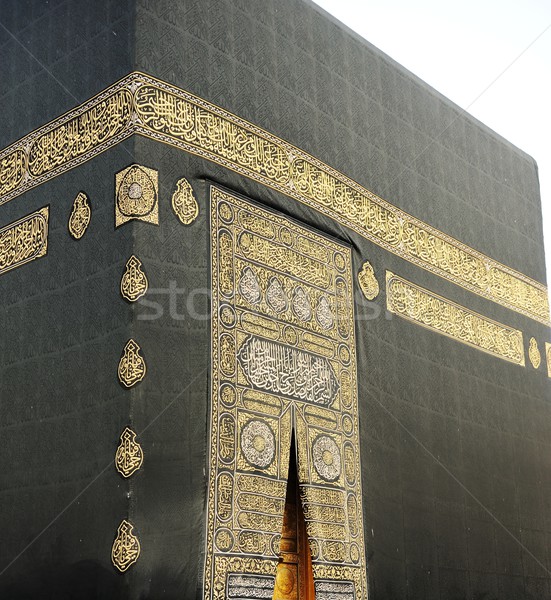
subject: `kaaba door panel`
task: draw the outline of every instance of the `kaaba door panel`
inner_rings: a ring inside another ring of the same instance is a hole
[[[212,186],[211,195],[212,305],[212,387],[209,488],[205,584],[205,598],[272,598],[280,548],[292,431],[295,431],[299,488],[311,553],[316,599],[360,600],[367,596],[360,482],[356,366],[350,248],[283,217]]]

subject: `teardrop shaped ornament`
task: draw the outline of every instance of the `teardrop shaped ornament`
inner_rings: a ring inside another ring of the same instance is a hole
[[[199,213],[199,207],[190,184],[185,178],[181,178],[176,185],[176,190],[172,196],[172,207],[174,212],[182,224],[189,225],[195,221]]]
[[[121,294],[128,302],[136,302],[137,300],[145,295],[148,289],[148,280],[142,264],[139,258],[133,255],[127,260],[125,271],[121,279],[120,288]]]
[[[68,228],[71,235],[74,239],[78,240],[82,238],[86,232],[91,220],[91,206],[88,197],[84,192],[80,192],[76,197],[74,201],[70,217],[68,223]]]

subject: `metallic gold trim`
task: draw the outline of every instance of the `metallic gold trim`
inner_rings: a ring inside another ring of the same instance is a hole
[[[547,374],[551,379],[551,343],[545,342],[545,350],[547,369]]]
[[[68,221],[68,228],[72,237],[77,240],[81,239],[84,235],[89,225],[91,218],[91,208],[89,200],[87,196],[84,192],[80,192],[76,197],[73,203],[71,214]]]
[[[25,217],[0,229],[0,275],[46,255],[47,254],[48,238],[49,207],[45,207]]]
[[[143,463],[143,451],[141,446],[136,440],[137,434],[131,429],[126,426],[120,437],[120,442],[115,455],[115,465],[116,469],[124,478],[128,478],[133,475],[136,471],[140,469]]]
[[[292,431],[296,441],[298,477],[308,536],[312,549],[312,567],[315,581],[329,580],[336,585],[353,581],[349,599],[362,600],[367,594],[365,549],[363,532],[352,264],[350,248],[311,230],[286,217],[212,186],[210,194],[212,308],[211,335],[212,377],[209,448],[209,479],[204,588],[204,600],[222,600],[228,597],[240,597],[237,588],[247,579],[250,597],[272,597],[282,531]]]
[[[142,263],[138,257],[133,255],[127,260],[125,271],[121,279],[120,288],[121,294],[123,298],[130,302],[135,302],[146,294],[148,289],[148,280],[146,274],[142,268]]]
[[[172,196],[172,207],[174,212],[182,224],[189,225],[195,221],[199,213],[199,207],[194,195],[193,190],[190,184],[185,178],[181,178],[176,185],[177,187]]]
[[[405,319],[502,359],[523,366],[525,365],[523,333],[488,318],[408,281],[386,270],[387,300],[387,309]]]
[[[369,261],[365,261],[360,272],[358,273],[357,277],[360,288],[367,300],[373,300],[378,296],[380,289],[379,283],[375,276],[374,269]]]
[[[133,533],[133,525],[126,520],[123,520],[118,527],[117,534],[112,547],[111,556],[113,565],[122,573],[128,570],[131,566],[137,562],[141,552],[141,547],[138,539]]]
[[[530,340],[528,353],[530,361],[534,369],[538,369],[541,363],[541,354],[538,345],[537,341],[533,336]]]
[[[159,225],[158,204],[158,171],[138,164],[134,164],[117,173],[115,177],[115,228],[131,220],[139,220],[153,224]]]
[[[118,374],[119,380],[124,386],[128,388],[132,387],[144,379],[146,372],[146,364],[144,359],[141,354],[141,349],[138,343],[134,340],[130,339],[125,346],[118,367]]]
[[[196,96],[142,73],[133,72],[89,101],[23,138],[0,153],[0,203],[6,202],[23,192],[82,163],[133,134],[137,133],[206,158],[296,199],[329,216],[385,249],[470,291],[549,326],[549,302],[545,286],[475,250],[406,213],[305,152],[260,128]]]

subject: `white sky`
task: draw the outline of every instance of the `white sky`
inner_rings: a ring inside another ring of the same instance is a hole
[[[551,281],[551,0],[463,0],[459,2],[443,0],[313,0],[363,37],[505,138],[532,156],[538,162],[546,245],[547,278]]]

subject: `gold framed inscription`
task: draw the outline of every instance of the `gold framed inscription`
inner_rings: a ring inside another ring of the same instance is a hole
[[[339,590],[339,599],[361,600],[367,595],[362,517],[352,270],[350,249],[293,221],[212,186],[211,193],[212,299],[212,381],[207,540],[205,570],[205,599],[223,600],[246,588],[250,597],[271,597],[279,555],[290,453],[292,433],[295,440],[298,480],[311,554],[316,597],[323,598]]]
[[[499,262],[409,214],[307,153],[265,130],[180,88],[139,72],[133,72],[88,101],[24,137],[0,152],[0,205],[27,190],[79,165],[134,134],[138,134],[200,156],[283,193],[328,216],[388,251],[478,295],[545,324],[549,324],[549,300],[546,286]],[[131,194],[117,198],[116,226],[135,218],[158,224],[156,204],[147,193],[142,197],[134,184]],[[184,222],[192,216],[195,209],[193,203],[182,214]],[[181,211],[177,194],[175,211]]]
[[[387,310],[405,319],[507,361],[520,365],[525,367],[523,333],[468,309],[388,271],[386,275],[387,297]]]
[[[49,207],[45,207],[25,217],[0,229],[0,275],[46,255],[47,254],[48,240]]]

